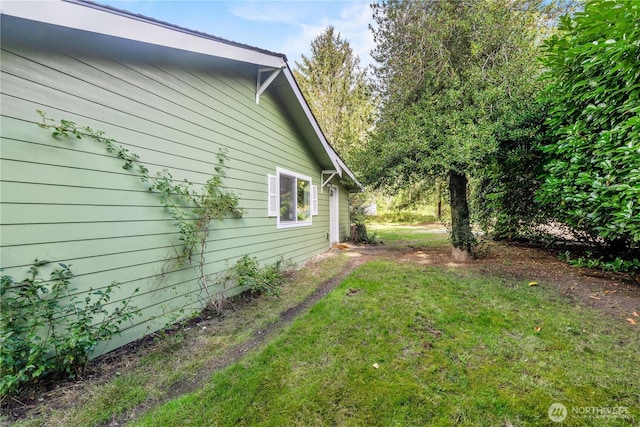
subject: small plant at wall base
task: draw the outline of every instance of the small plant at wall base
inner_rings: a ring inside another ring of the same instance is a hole
[[[207,276],[206,279],[217,289],[216,299],[210,304],[210,308],[217,314],[222,314],[226,306],[227,300],[227,291],[240,287],[243,291],[247,291],[253,295],[259,294],[278,297],[280,292],[280,288],[288,281],[291,275],[293,264],[280,259],[272,264],[261,266],[256,258],[248,255],[244,255],[236,261],[236,263],[225,271],[213,276]]]
[[[370,236],[367,231],[366,224],[368,217],[367,212],[367,208],[370,203],[367,196],[357,195],[351,196],[349,201],[350,205],[349,208],[351,227],[349,240],[355,243],[359,243],[376,244],[376,233]]]
[[[125,299],[110,311],[105,308],[118,284],[112,283],[103,290],[89,291],[83,300],[71,295],[73,290],[70,286],[73,274],[69,266],[61,263],[51,272],[49,281],[44,281],[38,270],[49,262],[35,260],[24,279],[18,282],[5,275],[0,277],[0,365],[2,369],[0,380],[0,395],[5,395],[19,391],[23,385],[35,382],[47,375],[64,375],[74,378],[83,373],[93,352],[99,343],[120,334],[120,325],[140,314],[138,309],[130,304],[131,297]]]
[[[194,184],[186,180],[176,180],[166,168],[153,177],[138,155],[120,145],[113,139],[106,137],[104,132],[95,130],[87,126],[82,127],[69,120],[61,120],[58,124],[52,119],[48,118],[44,112],[37,110],[42,120],[37,126],[51,131],[54,137],[61,137],[82,139],[87,137],[104,146],[107,152],[124,161],[122,168],[138,173],[140,181],[148,186],[148,190],[159,195],[161,204],[166,208],[173,218],[180,234],[180,239],[184,245],[182,252],[178,257],[178,265],[187,262],[197,271],[199,285],[206,293],[210,304],[216,306],[215,296],[209,288],[210,279],[205,271],[205,250],[210,231],[210,222],[215,219],[222,219],[228,216],[239,218],[246,212],[239,205],[238,195],[222,187],[222,182],[226,175],[227,152],[221,149],[217,154],[217,162],[214,168],[214,173],[206,182],[200,192],[194,190]]]
[[[228,272],[228,279],[234,281],[238,286],[245,287],[252,293],[259,293],[269,295],[278,295],[280,288],[286,280],[286,271],[283,260],[281,259],[272,264],[261,267],[256,258],[244,254]]]
[[[361,205],[357,206],[353,206],[351,212],[351,221],[350,240],[356,243],[376,244],[376,237],[375,233],[370,236],[367,231],[366,224],[367,215],[366,214],[366,208]]]

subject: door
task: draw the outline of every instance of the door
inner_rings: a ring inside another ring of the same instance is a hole
[[[330,226],[329,235],[330,245],[339,242],[339,187],[332,185],[329,186],[330,198]]]

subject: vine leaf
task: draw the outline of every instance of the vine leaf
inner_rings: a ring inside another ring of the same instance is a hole
[[[41,118],[40,128],[51,130],[54,137],[68,137],[72,135],[79,139],[86,137],[102,145],[106,151],[123,161],[122,169],[129,171],[137,170],[140,181],[145,184],[150,192],[158,194],[160,202],[173,218],[180,235],[179,240],[183,242],[182,254],[177,259],[179,265],[187,261],[196,269],[200,285],[206,292],[211,303],[215,305],[214,297],[208,288],[208,279],[205,272],[205,252],[210,230],[210,221],[231,216],[237,218],[242,217],[246,211],[239,204],[239,197],[231,191],[224,188],[221,182],[226,175],[227,150],[221,148],[217,154],[217,161],[213,168],[214,172],[199,192],[194,189],[195,185],[187,179],[175,180],[169,170],[165,169],[152,176],[147,166],[142,163],[139,156],[106,136],[103,131],[95,130],[88,126],[81,127],[71,120],[61,119],[58,125],[41,110],[36,110]]]

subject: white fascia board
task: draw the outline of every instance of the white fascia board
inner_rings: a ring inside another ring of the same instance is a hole
[[[288,66],[284,69],[284,73],[289,83],[305,113],[313,128],[324,148],[338,174],[342,177],[343,172],[345,172],[361,190],[365,187],[356,179],[353,173],[326,140],[321,130],[304,97],[301,92],[297,83],[291,71]]]
[[[353,173],[346,165],[342,160],[342,159],[338,157],[338,162],[341,166],[342,170],[347,173],[347,174],[355,184],[359,187],[361,191],[364,191],[364,187],[357,179]]]
[[[341,176],[342,170],[338,162],[339,158],[333,149],[326,140],[319,126],[306,101],[300,90],[298,85],[291,71],[288,66],[283,70],[288,82],[311,125],[319,139],[325,151],[329,157],[335,169],[339,171]]]
[[[226,43],[168,26],[164,26],[160,23],[148,21],[141,17],[119,13],[115,11],[101,9],[87,5],[61,1],[11,1],[1,0],[0,5],[0,12],[6,15],[39,22],[143,42],[192,52],[265,66],[281,68],[287,65],[284,58],[276,54],[270,54]]]

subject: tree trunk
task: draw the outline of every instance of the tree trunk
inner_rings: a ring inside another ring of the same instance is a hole
[[[453,246],[454,255],[456,259],[466,259],[471,258],[471,250],[475,240],[470,228],[469,211],[467,199],[467,180],[465,175],[450,169],[449,176],[449,187],[450,195],[451,217],[452,225],[451,238]]]
[[[442,217],[442,191],[440,182],[438,180],[438,182],[436,186],[437,198],[437,217],[438,221],[441,221]]]
[[[366,243],[369,241],[367,233],[366,226],[364,225],[352,225],[350,235],[352,242],[357,243]]]

